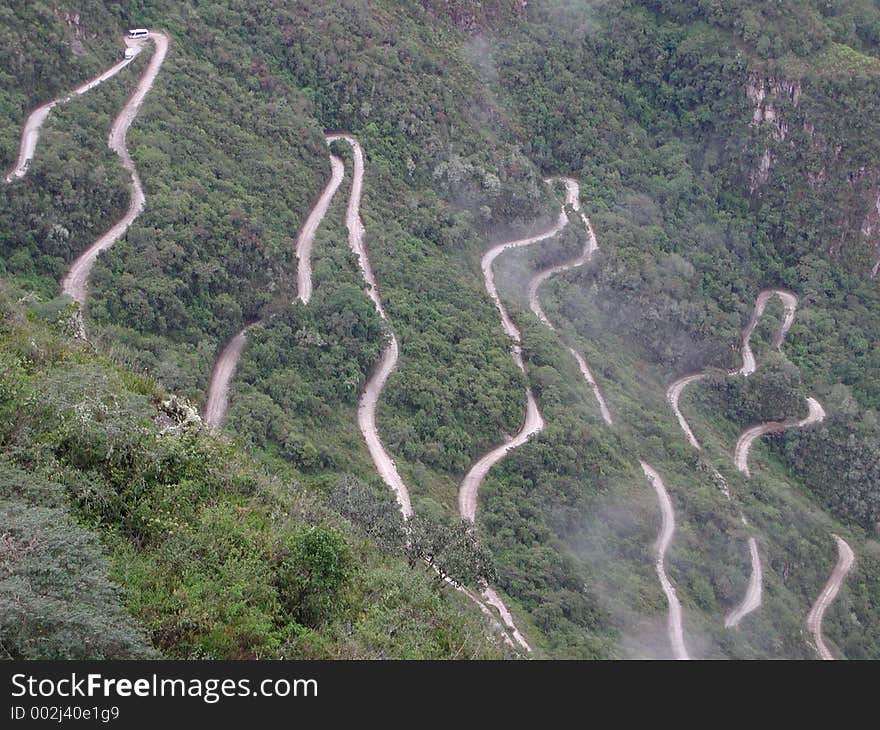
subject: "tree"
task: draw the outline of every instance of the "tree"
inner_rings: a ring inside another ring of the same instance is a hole
[[[398,505],[392,500],[378,497],[367,485],[350,475],[343,475],[338,481],[330,497],[330,504],[344,516],[357,525],[382,548],[387,551],[395,551],[401,549],[405,543],[405,527]]]
[[[437,579],[442,585],[447,579],[457,586],[477,584],[494,580],[496,576],[491,554],[480,543],[471,524],[462,520],[446,525],[439,521],[415,514],[408,522],[408,540],[406,552],[412,568],[422,561],[437,573]]]

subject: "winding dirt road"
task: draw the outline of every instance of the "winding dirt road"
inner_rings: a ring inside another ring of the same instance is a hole
[[[488,473],[493,466],[502,460],[509,451],[526,443],[530,437],[543,429],[544,423],[532,391],[528,389],[526,394],[527,398],[525,419],[523,425],[514,437],[484,454],[471,468],[463,479],[459,488],[459,511],[462,518],[475,523],[479,488]]]
[[[479,458],[464,477],[459,488],[459,511],[462,518],[475,523],[480,486],[491,468],[503,459],[509,451],[522,445],[544,428],[544,422],[531,388],[526,387],[526,410],[523,424],[517,433]],[[555,224],[543,233],[498,244],[487,251],[482,258],[481,265],[486,289],[500,313],[503,329],[512,341],[511,355],[521,372],[526,372],[521,349],[521,333],[510,318],[498,294],[494,279],[493,263],[504,251],[537,243],[557,235],[569,222],[563,205]],[[542,310],[538,296],[538,289],[544,281],[557,273],[586,263],[596,248],[596,240],[588,219],[581,213],[588,230],[588,241],[582,253],[576,259],[540,272],[529,282],[528,295],[531,309],[542,322],[551,329],[556,331]],[[518,629],[509,610],[495,590],[489,586],[485,586],[482,594],[486,601],[496,609],[516,642],[528,652],[532,650],[526,639]],[[596,383],[584,359],[572,348],[568,348],[578,362],[583,375],[595,393],[606,422],[611,423],[610,415]],[[579,211],[579,186],[574,179],[563,178],[566,188],[566,203]]]
[[[344,176],[344,165],[342,161],[331,153],[330,157],[331,169],[331,178],[315,205],[310,212],[301,230],[296,243],[296,253],[298,260],[297,280],[298,284],[298,299],[306,305],[310,300],[312,292],[311,261],[311,251],[315,235]]]
[[[358,407],[358,423],[374,463],[382,479],[394,492],[404,518],[409,518],[412,514],[409,492],[398,472],[394,461],[385,448],[379,436],[376,424],[376,412],[379,398],[387,380],[396,367],[399,355],[399,345],[395,334],[389,325],[389,341],[383,352],[379,363],[366,382]],[[357,257],[362,274],[367,286],[367,292],[374,303],[377,312],[388,324],[388,319],[381,301],[377,282],[372,270],[364,240],[365,228],[360,217],[360,209],[364,172],[364,155],[361,145],[353,136],[342,133],[326,135],[327,144],[341,139],[351,146],[353,154],[353,169],[351,190],[346,216],[350,247]]]
[[[756,370],[756,361],[750,345],[751,337],[770,299],[777,295],[781,300],[785,309],[785,317],[773,339],[772,346],[776,349],[780,349],[784,340],[794,321],[798,301],[796,295],[783,290],[763,290],[758,295],[752,315],[742,335],[742,367],[730,373],[748,376]],[[667,390],[666,396],[683,431],[694,448],[701,449],[700,445],[679,407],[679,401],[683,391],[690,384],[705,378],[704,372],[683,377],[673,382]]]
[[[667,577],[664,564],[665,555],[674,535],[675,527],[675,519],[672,504],[664,483],[658,472],[644,461],[640,461],[641,468],[654,488],[660,504],[662,519],[661,528],[656,544],[657,557],[656,562],[656,571],[668,603],[668,612],[667,629],[675,658],[679,660],[690,660],[684,640],[682,614],[682,609],[674,587]]]
[[[817,599],[808,615],[806,624],[814,639],[819,656],[824,660],[834,660],[834,656],[825,643],[822,631],[822,621],[826,610],[836,597],[843,581],[852,568],[855,558],[854,553],[846,541],[836,535],[832,535],[837,544],[838,552],[838,560],[826,584]]]
[[[780,432],[793,427],[804,427],[823,421],[826,415],[823,408],[815,398],[808,397],[809,414],[806,418],[799,420],[795,419],[782,422],[766,422],[754,425],[746,430],[737,441],[734,453],[734,461],[738,470],[749,478],[750,474],[748,464],[748,458],[751,447],[755,440],[766,434]]]
[[[376,367],[367,380],[358,405],[358,425],[364,437],[372,459],[383,481],[392,489],[405,520],[413,514],[408,490],[398,472],[394,461],[382,444],[376,423],[376,412],[379,398],[387,380],[396,367],[399,355],[399,345],[395,334],[391,330],[389,340]],[[388,322],[368,256],[364,240],[365,228],[360,217],[360,205],[365,165],[363,151],[357,139],[347,133],[325,135],[327,145],[338,140],[343,140],[351,146],[353,154],[353,169],[351,190],[346,215],[346,222],[350,247],[357,257],[368,293],[382,319]],[[344,163],[331,153],[331,178],[306,220],[297,240],[296,249],[298,260],[298,298],[304,303],[309,303],[312,291],[310,256],[314,237],[344,176]],[[245,331],[241,331],[223,350],[214,368],[205,411],[208,424],[215,427],[222,421],[226,411],[229,385],[245,343]]]
[[[786,429],[783,422],[775,422],[764,422],[756,425],[749,428],[741,434],[737,441],[734,453],[734,462],[738,470],[743,473],[746,477],[750,477],[750,471],[748,465],[748,456],[752,445],[755,440],[767,434],[780,432]]]
[[[796,313],[798,300],[794,294],[783,290],[763,290],[758,295],[751,319],[743,333],[742,344],[742,350],[743,364],[738,373],[747,377],[756,370],[756,361],[750,345],[751,337],[771,297],[778,296],[782,302],[785,309],[785,317],[773,339],[772,344],[773,349],[780,349],[786,335],[793,323]]]
[[[358,406],[358,423],[378,472],[383,480],[394,492],[404,518],[411,518],[412,510],[408,490],[380,439],[375,418],[378,400],[388,378],[395,368],[398,360],[399,348],[394,332],[382,354],[378,365],[368,379]],[[371,298],[380,316],[387,322],[387,318],[379,296],[377,283],[370,264],[364,240],[365,229],[359,213],[364,173],[364,158],[361,146],[355,138],[346,134],[333,134],[325,136],[327,143],[344,139],[353,149],[353,177],[346,217],[350,247],[356,255]],[[309,301],[312,289],[309,257],[314,236],[344,175],[344,164],[331,154],[331,179],[309,215],[297,242],[299,299],[305,303]],[[245,329],[224,348],[216,364],[210,385],[205,420],[214,427],[221,422],[226,410],[228,387],[245,344]],[[517,629],[509,612],[495,592],[487,586],[484,590],[484,597],[497,611],[504,625],[522,647],[529,651],[530,647]],[[498,619],[483,601],[463,586],[455,586],[479,607],[482,612],[494,622]],[[510,636],[502,630],[501,635],[505,642],[513,648]]]
[[[785,310],[785,316],[772,341],[772,348],[780,349],[796,315],[798,299],[795,295],[785,290],[767,290],[759,292],[752,315],[742,335],[742,367],[730,373],[747,377],[756,370],[757,363],[750,345],[751,337],[770,299],[774,296],[779,296]],[[748,477],[748,456],[750,448],[756,439],[768,433],[781,431],[793,426],[804,426],[820,421],[824,418],[824,410],[814,398],[808,398],[809,416],[801,421],[761,423],[749,428],[738,439],[734,453],[734,462],[738,469]],[[756,539],[751,536],[748,541],[751,564],[751,573],[744,598],[725,618],[726,628],[735,628],[744,617],[762,605],[762,567]],[[680,409],[679,403],[682,392],[690,384],[706,378],[705,372],[686,376],[673,382],[667,390],[666,396],[682,430],[694,448],[700,450],[701,446]],[[747,525],[745,518],[741,513],[742,524]],[[730,499],[729,490],[724,493]]]
[[[701,380],[705,378],[705,374],[699,373],[686,376],[672,383],[667,390],[666,397],[671,406],[682,429],[692,446],[696,449],[700,450],[701,446],[681,411],[679,405],[679,400],[685,387],[694,382]]]
[[[413,515],[408,489],[397,471],[395,463],[382,444],[376,424],[376,413],[378,400],[388,378],[396,367],[399,355],[399,345],[395,333],[389,327],[390,337],[379,363],[366,382],[358,407],[358,423],[378,472],[382,478],[395,494],[405,520]],[[343,132],[326,135],[327,144],[342,139],[353,148],[353,169],[352,184],[346,218],[350,247],[357,257],[369,296],[374,303],[377,312],[387,323],[388,319],[381,301],[378,285],[370,264],[364,238],[365,228],[360,217],[360,204],[365,166],[363,150],[356,138]],[[521,647],[530,652],[531,648],[517,628],[509,611],[495,591],[490,586],[483,586],[482,594],[487,603],[496,609],[504,625]],[[483,602],[462,585],[456,587],[471,599],[481,610],[495,622],[495,617]],[[503,639],[513,647],[509,636],[502,632]],[[533,409],[537,414],[537,405],[529,392]]]
[[[298,294],[298,299],[305,304],[309,302],[312,292],[312,283],[310,259],[314,237],[344,176],[344,165],[340,159],[330,154],[331,178],[310,212],[305,221],[296,242]],[[249,328],[245,328],[234,337],[223,349],[215,364],[208,390],[204,413],[205,423],[214,430],[221,424],[227,412],[229,387],[246,343],[246,333]]]
[[[491,623],[497,630],[499,634],[507,645],[513,649],[516,648],[508,632],[511,628],[508,626],[502,626],[499,622],[499,616],[492,612],[485,603],[472,592],[464,586],[457,585],[447,577],[444,582],[452,586],[465,595],[473,602],[474,602],[483,614],[487,616]],[[501,619],[503,622],[504,618],[502,613]],[[518,634],[514,625],[513,629]]]
[[[396,336],[392,333],[388,344],[383,352],[378,365],[369,378],[364,388],[358,408],[358,423],[367,444],[368,449],[379,473],[383,480],[393,490],[404,517],[409,518],[413,514],[408,490],[399,474],[394,461],[382,444],[376,424],[376,414],[379,398],[389,377],[396,367],[399,354],[399,347]]]
[[[526,412],[523,424],[515,435],[482,456],[471,468],[462,481],[459,490],[459,511],[463,519],[475,522],[479,488],[488,471],[496,464],[504,458],[508,451],[525,443],[529,438],[542,430],[544,426],[544,422],[531,389],[527,385],[526,392]],[[498,256],[505,251],[533,244],[555,236],[564,228],[568,221],[564,208],[560,213],[556,223],[549,229],[537,235],[498,244],[489,249],[482,257],[481,264],[486,289],[500,313],[503,329],[513,342],[511,352],[514,361],[521,372],[526,373],[521,348],[521,333],[512,321],[500,299],[494,280],[493,263]]]
[[[238,362],[246,343],[246,337],[247,327],[234,337],[223,349],[215,364],[210,383],[204,413],[204,421],[209,428],[215,429],[219,427],[225,417],[228,405],[229,386],[236,370]]]
[[[540,432],[544,426],[544,421],[531,389],[526,386],[526,411],[523,424],[515,435],[486,453],[472,466],[460,484],[458,497],[459,511],[462,518],[475,523],[479,489],[485,477],[493,466],[502,460],[509,451],[527,442],[530,437]],[[511,354],[517,366],[522,372],[526,372],[521,346],[521,333],[511,319],[498,294],[494,279],[493,263],[505,251],[537,243],[557,235],[569,222],[563,207],[555,224],[543,232],[532,236],[500,243],[489,249],[482,257],[481,264],[485,287],[499,312],[504,331],[512,341]],[[516,640],[529,653],[532,649],[514,624],[511,614],[492,587],[485,586],[483,592],[484,598],[497,609]],[[576,195],[577,188],[567,183],[567,202],[571,203],[573,190]],[[541,320],[549,325],[545,317]]]
[[[565,185],[566,191],[565,203],[578,212],[586,228],[587,238],[584,248],[578,256],[568,262],[545,269],[534,276],[528,285],[528,298],[531,310],[545,326],[555,332],[556,328],[548,319],[540,303],[539,290],[542,284],[553,276],[564,271],[579,267],[587,263],[598,248],[597,240],[590,221],[580,208],[579,196],[580,190],[578,181],[571,178],[561,178]],[[573,348],[565,345],[575,359],[583,377],[592,390],[606,425],[612,425],[612,416],[599,387],[583,356]],[[548,178],[545,182],[552,183],[555,178]]]
[[[755,440],[769,433],[777,433],[793,427],[803,427],[823,421],[826,414],[821,405],[815,398],[807,397],[809,412],[804,419],[792,419],[782,422],[775,421],[757,424],[749,428],[738,438],[734,452],[734,462],[738,470],[746,476],[750,477],[748,462],[750,450]],[[797,306],[797,298],[790,293],[775,290],[763,292],[759,295],[752,318],[744,334],[743,345],[743,366],[738,372],[746,377],[755,371],[756,365],[749,343],[750,338],[764,309],[769,298],[775,294],[781,298],[785,309],[785,317],[773,340],[772,347],[779,349],[794,320]],[[736,627],[746,615],[760,607],[762,600],[762,568],[755,538],[751,536],[749,543],[752,571],[744,600],[726,617],[725,626],[729,628]]]
[[[745,596],[741,602],[725,617],[725,628],[736,628],[744,617],[761,607],[762,601],[762,567],[756,537],[749,537],[748,541],[751,564],[751,572]],[[746,519],[742,517],[744,524]]]
[[[126,146],[126,134],[138,112],[142,101],[153,84],[167,53],[169,38],[161,32],[151,31],[149,38],[155,45],[155,51],[135,90],[112,125],[108,140],[110,148],[120,157],[123,165],[131,174],[132,193],[129,207],[125,215],[75,260],[62,283],[63,292],[68,295],[82,307],[85,303],[89,276],[94,263],[99,253],[110,247],[121,237],[143,209],[145,202],[145,197],[139,176]]]
[[[516,642],[528,652],[532,651],[531,647],[516,626],[511,613],[493,588],[485,586],[482,594],[486,601],[497,610],[506,628],[513,637]]]
[[[4,178],[7,183],[12,182],[16,178],[21,178],[25,176],[35,153],[41,127],[45,122],[50,112],[56,105],[67,102],[75,95],[82,95],[114,76],[133,61],[142,48],[139,43],[126,38],[126,45],[135,51],[134,55],[115,64],[94,78],[78,87],[72,92],[66,96],[57,98],[38,107],[29,115],[23,127],[18,159],[15,168]]]

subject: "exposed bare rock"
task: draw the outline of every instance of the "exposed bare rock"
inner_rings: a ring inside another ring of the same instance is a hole
[[[84,56],[86,52],[83,42],[85,34],[83,26],[81,22],[81,17],[79,13],[66,11],[61,13],[59,9],[55,7],[54,11],[56,16],[62,18],[68,27],[72,32],[72,37],[70,43],[71,51],[74,56]]]
[[[167,399],[161,401],[159,405],[160,414],[153,420],[160,429],[160,434],[173,433],[177,434],[189,431],[198,430],[203,427],[203,422],[196,407],[183,397],[171,394]]]
[[[753,73],[748,78],[745,89],[746,96],[753,105],[751,126],[765,134],[766,145],[760,158],[750,172],[750,192],[754,194],[767,184],[778,150],[779,143],[788,141],[792,147],[796,141],[790,138],[791,111],[799,108],[803,89],[800,81]],[[872,279],[880,272],[880,171],[864,165],[847,173],[848,189],[844,194],[845,204],[837,206],[841,210],[867,209],[861,222],[860,231],[874,263],[871,272]],[[804,177],[812,190],[818,190],[825,186],[841,156],[842,145],[830,145],[827,138],[812,122],[805,120],[801,123],[806,144],[822,159],[813,169],[804,170]],[[829,254],[834,256],[839,253],[847,238],[855,233],[851,213],[839,215],[835,225],[840,234],[829,237]]]
[[[880,186],[878,186],[878,190],[872,207],[865,218],[861,229],[862,233],[866,237],[875,257],[875,263],[872,269],[871,278],[875,278],[880,270]]]
[[[755,105],[752,123],[758,125],[768,122],[772,124],[774,128],[772,136],[779,141],[784,141],[787,136],[788,128],[777,106],[778,101],[786,100],[794,109],[798,107],[802,90],[801,81],[781,79],[774,77],[762,78],[752,75],[747,83],[746,92],[747,96]]]
[[[788,124],[780,109],[789,104],[796,109],[799,105],[802,88],[800,81],[771,77],[762,77],[753,73],[746,83],[746,94],[748,99],[755,104],[751,124],[756,127],[767,126],[770,139],[776,142],[784,142],[789,136]],[[765,149],[757,168],[752,172],[750,191],[754,192],[768,182],[770,169],[773,161],[773,157],[769,145]]]
[[[862,166],[847,174],[843,195],[839,206],[840,212],[836,219],[836,227],[839,233],[832,237],[829,249],[831,255],[837,255],[848,240],[861,236],[860,246],[864,246],[873,264],[871,271],[871,278],[875,278],[880,270],[880,169],[870,166]],[[853,211],[865,210],[861,217],[861,222],[858,229],[854,230]]]

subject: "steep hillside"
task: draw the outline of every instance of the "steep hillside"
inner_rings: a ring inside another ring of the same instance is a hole
[[[0,122],[0,165],[6,171],[14,161],[23,118],[36,104],[56,97],[103,70],[108,64],[104,60],[121,55],[123,46],[119,37],[120,17],[114,15],[105,4],[94,0],[86,0],[76,5],[43,2],[19,3],[12,7],[0,8],[0,31],[2,39],[0,46],[0,107],[3,113]]]
[[[806,620],[837,559],[836,537],[853,547],[856,562],[823,616],[824,636],[836,656],[880,657],[876,524],[880,519],[877,454],[880,276],[876,115],[880,13],[872,2],[400,2],[355,0],[341,3],[147,0],[134,3],[32,6],[1,11],[0,36],[11,40],[0,86],[0,158],[12,169],[26,111],[71,89],[118,60],[127,26],[146,26],[169,35],[169,51],[126,137],[147,202],[126,232],[96,260],[81,315],[90,342],[72,342],[80,327],[58,284],[73,260],[129,206],[129,175],[106,143],[107,131],[154,54],[152,43],[112,79],[51,109],[26,175],[0,188],[0,272],[5,278],[4,442],[17,535],[66,510],[72,550],[95,569],[110,608],[100,617],[125,656],[157,649],[166,656],[501,656],[518,631],[536,658],[665,657],[685,653],[693,657],[814,657],[818,640]],[[204,409],[217,357],[235,341],[226,415],[213,433],[197,425],[158,437],[151,421],[180,401]],[[376,434],[399,480],[381,477],[363,435],[365,383],[387,364],[390,347],[400,354],[377,391]],[[437,583],[417,550],[439,541],[454,572],[473,590],[497,588],[500,613]],[[300,236],[336,165],[342,180],[314,227],[310,297],[298,290]],[[477,546],[458,518],[464,476],[489,456],[493,462],[475,496]],[[412,499],[408,552],[390,486]],[[761,597],[732,629],[724,622],[757,586]],[[43,390],[49,398],[30,422],[20,405]],[[677,414],[666,399],[670,384],[693,373],[677,394]],[[527,413],[543,427],[518,440]],[[743,445],[743,433],[757,425],[766,436]],[[29,76],[21,58],[46,60]]]
[[[501,658],[504,644],[464,597],[439,583],[411,546],[403,546],[400,519],[389,502],[354,480],[341,478],[325,494],[307,489],[293,470],[267,474],[225,439],[210,437],[189,404],[163,392],[150,377],[133,375],[79,344],[70,344],[57,310],[36,304],[22,304],[22,293],[4,285],[0,295],[0,434],[4,455],[0,463],[0,514],[3,520],[0,635],[5,658],[124,658],[163,656],[169,658]],[[436,560],[455,577],[468,575],[441,549]]]
[[[661,381],[646,391],[642,384],[653,363],[663,366],[669,380],[707,365],[738,367],[738,341],[758,289],[780,283],[799,294],[800,306],[783,352],[794,361],[787,364],[837,410],[835,393],[853,393],[869,411],[876,401],[876,320],[863,314],[876,304],[877,292],[866,267],[854,267],[831,246],[804,244],[823,228],[810,225],[827,211],[841,208],[830,193],[812,203],[814,218],[795,229],[790,181],[779,182],[776,203],[767,203],[775,167],[758,191],[749,173],[762,155],[757,141],[779,133],[780,112],[761,106],[761,121],[770,132],[755,133],[755,69],[767,69],[767,58],[728,30],[738,25],[701,23],[694,4],[650,4],[667,15],[646,12],[633,2],[625,12],[596,5],[592,13],[547,3],[531,10],[532,23],[498,41],[490,58],[513,106],[519,109],[531,144],[545,170],[570,169],[584,181],[586,203],[601,243],[593,264],[558,288],[558,309],[584,339],[577,340],[599,373],[624,386],[617,397],[633,403],[642,424],[635,443],[649,449],[660,428],[648,429],[645,408],[664,386]],[[772,497],[762,479],[761,501],[791,500],[790,482],[800,478],[843,518],[873,531],[873,504],[880,487],[873,472],[871,426],[849,429],[850,446],[834,414],[831,427],[787,432],[783,439],[797,445],[786,452],[789,471]],[[732,601],[729,578],[716,570],[728,562],[718,552],[691,576],[692,599],[706,607]],[[797,399],[799,390],[770,371],[750,382],[753,402],[778,409],[773,418],[798,417],[779,398]],[[815,557],[793,555],[790,546],[781,549],[784,583],[819,585],[819,574],[793,576],[793,569],[815,571]],[[732,487],[728,456],[713,469],[705,463],[689,478],[683,509],[696,508],[693,476],[723,473],[724,490],[754,492],[754,484]],[[734,523],[712,525],[713,536],[697,527],[689,560],[718,541],[718,535],[743,530]],[[742,390],[713,401],[715,414],[745,420]],[[827,529],[805,523],[794,529],[818,551],[833,548]],[[822,66],[823,54],[836,47],[828,39],[803,51],[820,75],[832,76],[835,69]],[[857,124],[845,135],[847,148],[869,149],[876,138]],[[790,94],[803,107],[806,92],[769,80],[763,94]],[[872,630],[862,636],[859,654],[878,650]],[[833,465],[803,448],[808,442],[834,454]],[[747,557],[744,534],[739,545],[722,548]],[[799,509],[811,523],[818,513],[804,502]],[[790,32],[810,34],[811,25],[789,25]],[[788,542],[780,529],[769,528],[770,539]],[[737,656],[729,635],[717,639]],[[848,225],[859,226],[860,214],[851,212]],[[860,97],[850,86],[846,96],[854,103]],[[830,102],[820,97],[811,103],[824,108]],[[737,425],[724,437],[734,443]],[[665,460],[683,460],[666,449]],[[856,239],[850,251],[865,248]]]

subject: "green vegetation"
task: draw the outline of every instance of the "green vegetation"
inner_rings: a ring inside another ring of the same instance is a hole
[[[0,167],[5,171],[12,166],[17,156],[22,120],[36,106],[66,93],[109,66],[108,59],[120,59],[123,46],[119,33],[119,20],[105,4],[94,0],[86,0],[73,7],[38,0],[15,6],[0,8]]]
[[[75,345],[67,344],[40,319],[37,308],[13,304],[21,292],[3,290],[0,337],[0,438],[5,456],[0,465],[0,513],[3,517],[0,644],[11,658],[119,658],[161,655],[180,658],[363,658],[389,656],[436,658],[458,654],[487,658],[501,656],[500,645],[486,640],[482,620],[454,590],[435,584],[432,571],[415,569],[400,541],[379,540],[401,519],[387,501],[377,500],[370,530],[339,515],[324,498],[305,489],[293,472],[270,477],[224,439],[212,439],[197,426],[167,428],[158,434],[156,423],[176,413],[155,383],[134,377]],[[479,578],[466,541],[459,546],[459,562],[444,561],[452,578],[470,582]],[[408,624],[399,633],[389,617]],[[385,596],[377,613],[376,594]],[[109,580],[125,587],[123,595]]]
[[[876,531],[880,525],[880,493],[877,488],[880,478],[880,423],[877,412],[872,410],[860,412],[858,405],[845,387],[838,385],[831,391],[828,405],[829,417],[820,428],[794,432],[778,439],[781,452],[786,463],[798,477],[808,484],[819,499],[831,512],[843,520],[859,526],[868,531]]]
[[[0,639],[4,658],[49,659],[153,658],[155,654],[144,632],[135,626],[125,610],[117,587],[109,580],[107,560],[94,534],[76,525],[65,507],[64,491],[61,485],[27,473],[4,461],[0,465],[0,517],[4,526],[2,544],[3,567],[0,573],[0,603],[3,618],[0,624]]]
[[[780,355],[772,356],[768,353],[755,373],[746,378],[740,375],[715,370],[710,372],[705,382],[711,394],[706,403],[732,421],[743,427],[762,421],[783,421],[802,418],[807,415],[807,406],[805,402],[805,394],[798,369]]]
[[[285,2],[140,0],[110,4],[81,2],[82,55],[70,57],[77,30],[44,2],[0,11],[0,159],[11,168],[25,111],[72,87],[115,60],[127,25],[160,27],[172,37],[168,57],[127,138],[147,194],[147,207],[122,239],[96,262],[86,313],[92,346],[67,344],[71,311],[56,287],[68,263],[117,218],[128,202],[126,174],[104,143],[111,120],[147,62],[147,52],[111,81],[52,111],[27,178],[0,188],[0,268],[5,290],[0,417],[8,479],[23,486],[0,492],[14,534],[45,533],[40,561],[76,554],[103,600],[77,606],[108,642],[87,651],[100,656],[259,657],[501,656],[477,609],[440,579],[493,580],[540,657],[665,656],[665,600],[654,575],[652,545],[659,527],[656,500],[637,464],[642,457],[662,472],[680,523],[667,560],[696,656],[809,657],[802,622],[835,560],[830,531],[846,536],[860,557],[826,620],[826,632],[847,657],[880,657],[880,611],[875,524],[879,519],[876,410],[880,405],[880,292],[867,275],[878,254],[876,235],[862,233],[880,179],[877,119],[880,13],[872,2],[533,2]],[[325,129],[346,129],[358,136],[368,156],[362,210],[370,256],[402,354],[377,412],[381,436],[411,491],[416,515],[408,540],[387,489],[378,478],[356,425],[357,397],[385,342],[386,330],[366,294],[343,224],[352,168],[348,145],[333,144],[348,173],[314,241],[314,296],[307,307],[295,302],[296,233],[329,174]],[[528,312],[524,286],[533,273],[580,250],[585,232],[577,219],[555,240],[498,259],[498,287],[522,333],[530,383],[547,422],[545,431],[493,468],[481,490],[476,535],[456,519],[457,483],[479,455],[518,429],[527,379],[517,369],[479,270],[480,253],[494,242],[550,223],[560,196],[541,177],[575,175],[601,247],[591,263],[546,282],[540,297],[559,334],[548,331]],[[161,402],[202,404],[216,354],[235,333],[254,322],[236,375],[222,436],[157,430],[178,408]],[[798,293],[799,313],[780,355],[769,344],[782,309],[771,301],[753,340],[760,369],[748,379],[725,375],[739,364],[740,337],[759,290],[773,285]],[[829,410],[827,423],[756,443],[749,481],[734,470],[729,454],[741,427],[756,420],[803,417],[806,395],[815,395]],[[724,630],[722,615],[740,600],[749,574],[747,537],[755,535],[765,561],[765,605],[735,633]],[[681,404],[705,449],[691,450],[663,397],[671,379],[710,367],[712,378],[687,390]],[[785,122],[785,141],[772,121],[754,127],[746,85],[765,81],[800,88],[798,98],[770,91],[768,99]],[[616,423],[608,429],[565,344],[585,354],[609,403]],[[63,636],[36,650],[28,628],[2,641],[13,656],[69,655]],[[50,629],[62,604],[85,599],[59,592],[50,577],[43,594]],[[754,170],[766,149],[772,154],[768,180],[754,189]],[[10,580],[36,569],[16,551]],[[40,60],[29,75],[19,58]]]
[[[148,59],[139,57],[116,77],[99,86],[84,97],[78,97],[53,109],[49,122],[40,133],[38,152],[24,178],[0,189],[0,269],[13,275],[48,299],[58,293],[58,282],[71,261],[123,214],[128,205],[128,175],[105,142],[115,110],[124,102],[132,82],[143,70]],[[3,166],[4,176],[17,157],[19,128],[11,145],[2,149],[12,152]],[[16,115],[15,121],[21,125],[24,118]],[[12,119],[7,126],[13,128]]]

